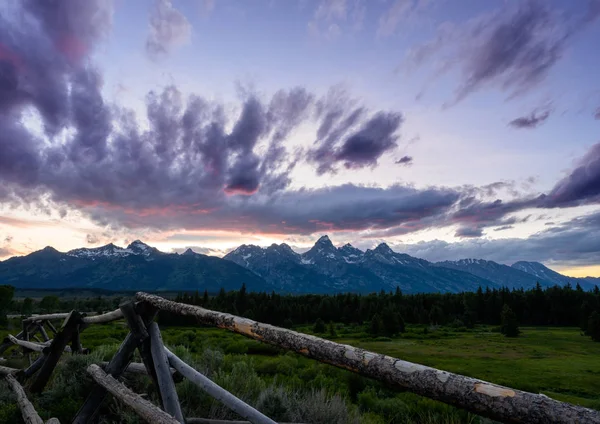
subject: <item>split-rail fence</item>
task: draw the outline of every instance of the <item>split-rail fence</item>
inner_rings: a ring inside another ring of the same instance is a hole
[[[273,420],[236,397],[184,362],[164,346],[159,328],[155,320],[157,314],[162,311],[193,317],[201,324],[219,327],[362,375],[386,383],[391,387],[410,391],[504,423],[571,423],[600,424],[600,411],[558,401],[541,394],[529,393],[410,362],[237,316],[172,301],[155,295],[139,292],[132,300],[122,303],[116,311],[94,316],[86,316],[77,312],[33,316],[23,319],[21,332],[15,336],[8,336],[0,346],[0,354],[12,347],[20,347],[29,360],[29,365],[21,370],[0,366],[0,371],[15,394],[19,408],[26,423],[44,424],[28,397],[24,385],[30,393],[42,393],[63,353],[76,354],[87,353],[80,340],[80,333],[90,325],[125,319],[129,332],[110,362],[90,365],[86,370],[95,384],[71,423],[76,424],[94,423],[103,400],[110,394],[149,423],[173,423],[238,424],[242,423],[275,424]],[[186,378],[248,421],[226,421],[184,417],[175,386],[182,378]],[[158,389],[160,407],[132,391],[118,379],[127,371],[147,374]],[[142,363],[131,363],[135,349],[139,351]],[[51,321],[64,320],[57,329]],[[45,424],[60,424],[55,417]],[[32,361],[31,352],[38,352],[39,356]]]

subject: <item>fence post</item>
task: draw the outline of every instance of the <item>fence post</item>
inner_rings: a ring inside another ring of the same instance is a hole
[[[159,328],[156,322],[151,322],[148,327],[150,338],[150,344],[151,352],[157,376],[159,391],[165,411],[174,416],[180,423],[185,423],[174,382],[171,374],[169,362],[165,353],[165,349]]]
[[[43,420],[42,420],[31,403],[27,398],[22,386],[18,383],[14,376],[10,374],[6,376],[6,380],[11,388],[15,394],[17,399],[17,403],[21,412],[23,419],[26,424],[44,424]]]
[[[46,358],[37,375],[36,379],[32,384],[30,388],[31,392],[35,393],[39,393],[43,390],[67,345],[72,338],[73,334],[81,320],[81,316],[77,311],[72,311],[66,319],[60,331],[55,336],[46,354]]]
[[[87,369],[88,372],[99,386],[108,391],[119,401],[130,407],[142,418],[148,423],[167,424],[179,424],[177,420],[164,411],[160,409],[147,400],[133,392],[117,380],[112,376],[106,374],[97,364],[91,364]]]
[[[147,333],[145,328],[140,327],[138,320],[127,321],[130,327],[130,331],[121,345],[109,363],[106,368],[106,373],[115,378],[120,377],[127,367],[132,358],[134,351],[140,344],[140,335]],[[106,389],[100,385],[96,385],[92,389],[86,400],[71,423],[74,424],[87,424],[93,421],[107,393]],[[129,307],[127,302],[119,306],[124,316],[127,316]],[[150,321],[154,316],[145,317]]]

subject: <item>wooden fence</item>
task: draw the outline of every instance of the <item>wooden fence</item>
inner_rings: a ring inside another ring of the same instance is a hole
[[[310,358],[358,373],[397,388],[410,391],[504,423],[579,423],[600,424],[600,412],[552,399],[544,395],[525,392],[410,362],[236,316],[168,300],[161,297],[141,292],[132,300],[120,305],[119,309],[105,314],[88,317],[75,311],[65,314],[36,315],[23,320],[21,333],[8,337],[0,346],[0,354],[11,347],[19,347],[29,359],[29,366],[21,370],[0,366],[0,371],[16,395],[19,407],[26,423],[39,423],[43,422],[29,401],[21,383],[27,381],[28,392],[42,393],[63,353],[82,354],[88,352],[80,343],[80,334],[87,326],[125,319],[130,331],[109,363],[91,364],[86,371],[95,383],[84,403],[73,420],[72,424],[87,424],[95,421],[101,404],[108,394],[129,407],[143,419],[150,423],[204,423],[208,424],[243,423],[274,424],[273,420],[233,395],[184,362],[165,347],[155,317],[161,311],[195,317],[199,323],[218,327],[304,355]],[[182,378],[186,378],[248,421],[226,421],[184,417],[175,387]],[[151,403],[125,386],[119,379],[126,371],[146,374],[152,379],[159,394],[160,407]],[[131,363],[135,350],[139,351],[143,363]],[[62,325],[57,329],[51,322],[63,319]],[[31,351],[40,353],[35,362],[31,358]],[[45,423],[57,424],[58,420],[54,418]],[[54,336],[51,340],[48,331]]]

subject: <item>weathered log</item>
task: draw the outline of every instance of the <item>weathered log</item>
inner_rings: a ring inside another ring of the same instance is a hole
[[[247,419],[254,424],[276,424],[274,421],[257,410],[244,402],[226,390],[222,388],[202,374],[184,362],[165,347],[164,350],[170,364],[186,378],[198,386],[214,398],[218,400],[242,417]]]
[[[16,373],[20,370],[13,368],[4,366],[0,366],[0,375],[7,375]]]
[[[85,324],[92,324],[105,323],[117,320],[123,318],[122,312],[119,308],[115,310],[104,314],[91,316],[87,316],[82,319]]]
[[[209,310],[196,306],[177,303],[155,295],[140,292],[136,294],[137,300],[146,301],[160,309],[177,314],[196,317],[199,322],[225,329],[311,357],[320,361],[353,371],[429,398],[441,401],[492,419],[508,423],[566,423],[583,422],[591,424],[600,424],[600,411],[590,409],[555,400],[544,395],[525,392],[497,385],[480,380],[428,367],[327,340],[224,313]]]
[[[151,322],[148,326],[148,330],[150,337],[150,347],[156,373],[160,395],[165,411],[172,415],[181,423],[185,423],[175,385],[170,370],[169,361],[166,356],[165,347],[160,332],[159,328],[156,322]]]
[[[23,419],[26,424],[45,424],[41,418],[37,413],[35,409],[31,403],[27,398],[25,392],[22,387],[18,382],[13,375],[9,374],[5,378],[11,388],[15,394],[17,399],[17,403],[21,412]]]
[[[250,421],[228,420],[211,419],[205,418],[189,418],[185,420],[187,424],[252,424]],[[281,424],[297,424],[295,423],[278,423]]]
[[[80,339],[80,331],[81,325],[77,325],[76,329],[74,330],[73,335],[71,341],[71,351],[74,353],[82,353],[82,347]]]
[[[109,363],[106,368],[106,373],[116,378],[120,377],[128,365],[139,342],[136,337],[134,337],[132,333],[128,333],[123,342]],[[71,424],[86,424],[94,422],[95,417],[101,404],[106,396],[106,389],[101,386],[94,386],[90,392],[84,403],[73,420]]]
[[[55,336],[57,334],[57,330],[54,326],[50,321],[46,321],[46,325],[48,325],[48,326]]]
[[[135,320],[130,323],[130,331],[121,345],[109,363],[106,368],[106,373],[113,376],[115,378],[119,378],[127,367],[131,360],[135,350],[140,344],[140,335],[144,331],[137,327],[139,323]],[[84,403],[73,420],[71,424],[87,424],[93,422],[100,406],[106,396],[106,389],[101,386],[95,386],[91,391]],[[144,322],[148,322],[154,318],[154,314],[143,318]]]
[[[18,372],[17,374],[21,380],[22,377],[23,378],[28,378],[30,377],[38,371],[43,365],[46,359],[46,357],[44,354],[40,354],[37,359],[27,368]]]
[[[147,400],[135,393],[111,376],[106,374],[97,364],[92,364],[86,369],[94,381],[103,387],[116,398],[120,402],[128,406],[136,412],[141,418],[150,423],[165,424],[180,424],[177,420],[166,412],[160,409]]]
[[[29,340],[29,325],[24,320],[22,323],[22,340],[28,342]],[[32,361],[31,356],[28,350],[27,351],[25,347],[23,347],[23,355],[26,356],[29,364],[31,366],[33,362]],[[13,343],[15,342],[11,339]],[[10,339],[10,335],[9,338]]]
[[[51,345],[51,341],[43,343],[38,343],[22,340],[17,339],[13,336],[9,334],[8,338],[13,344],[18,345],[22,347],[31,351],[40,352],[49,352]],[[65,346],[64,351],[67,352],[71,352],[71,348],[69,346]]]
[[[50,339],[44,327],[44,324],[42,323],[41,322],[38,326],[39,331],[43,338],[45,342],[49,341]]]
[[[31,393],[40,393],[47,383],[63,352],[64,351],[81,321],[81,317],[79,313],[73,310],[65,320],[61,329],[55,336],[47,352],[45,351],[46,359],[38,373],[36,378],[30,387]]]
[[[56,314],[51,314],[33,315],[23,320],[24,323],[28,323],[51,320],[66,319],[69,315],[69,313],[54,313]]]
[[[130,329],[139,342],[137,347],[145,367],[156,388],[158,388],[158,382],[154,362],[150,350],[150,339],[145,322],[149,322],[154,319],[155,313],[145,315],[146,319],[144,320],[136,310],[134,303],[131,301],[120,303],[120,309],[127,322]]]

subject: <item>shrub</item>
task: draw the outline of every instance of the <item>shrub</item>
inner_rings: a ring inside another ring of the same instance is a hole
[[[521,333],[518,326],[516,314],[512,310],[507,304],[505,304],[502,311],[501,320],[501,333],[508,337],[516,337]]]

